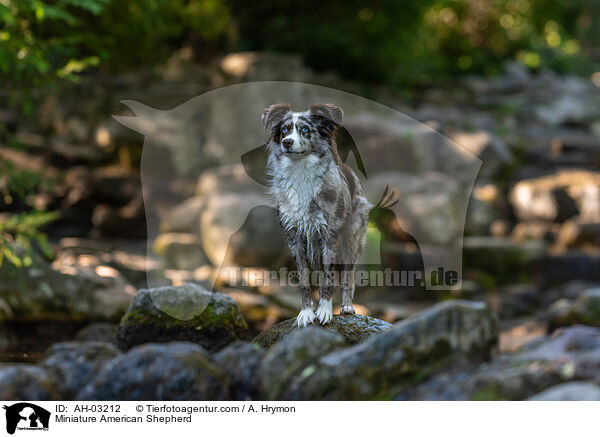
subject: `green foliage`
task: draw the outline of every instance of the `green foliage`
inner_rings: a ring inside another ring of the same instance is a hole
[[[506,60],[518,60],[533,69],[548,67],[563,72],[587,72],[590,67],[585,56],[597,47],[598,39],[597,27],[600,22],[600,4],[595,0],[481,0],[414,0],[401,2],[381,0],[367,3],[353,0],[342,2],[319,0],[296,2],[289,0],[268,0],[257,2],[231,0],[240,36],[239,48],[254,50],[264,49],[301,54],[310,65],[320,70],[336,70],[349,77],[365,81],[378,81],[402,87],[435,83],[467,73],[493,74],[499,71]]]
[[[109,0],[58,0],[51,3],[38,0],[0,0],[0,75],[4,88],[8,91],[9,105],[23,109],[26,114],[32,114],[34,100],[40,90],[56,85],[56,78],[69,79],[89,65],[97,65],[99,61],[96,56],[83,56],[77,49],[88,33],[82,27],[86,18],[100,15]]]
[[[40,228],[56,219],[57,213],[34,211],[10,216],[5,219],[0,219],[0,267],[6,259],[17,267],[22,267],[31,265],[32,261],[32,245],[36,244],[37,246],[46,257],[51,258],[53,254],[52,250],[44,233],[40,231]]]
[[[31,115],[36,101],[40,94],[49,89],[54,90],[63,83],[80,80],[81,74],[93,68],[115,71],[165,61],[175,48],[189,42],[194,42],[199,50],[205,47],[208,54],[213,55],[228,44],[233,34],[228,10],[221,0],[0,0],[0,80],[9,97],[8,104]]]

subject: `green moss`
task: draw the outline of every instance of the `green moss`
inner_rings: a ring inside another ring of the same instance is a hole
[[[499,392],[497,387],[490,385],[475,391],[472,396],[470,400],[477,401],[495,401],[506,400]]]

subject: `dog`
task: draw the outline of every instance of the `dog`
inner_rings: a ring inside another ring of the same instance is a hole
[[[334,285],[341,290],[342,298],[341,315],[347,315],[356,313],[352,304],[355,286],[354,279],[354,267],[365,243],[369,214],[372,207],[364,195],[360,181],[354,172],[340,160],[335,141],[336,128],[342,125],[343,109],[331,104],[312,104],[306,112],[293,112],[289,104],[277,103],[265,109],[261,117],[265,128],[271,130],[268,147],[267,174],[270,179],[271,192],[287,242],[298,269],[301,290],[302,308],[296,319],[299,327],[305,327],[317,320],[322,324],[329,324],[333,318],[332,291]],[[319,306],[314,314],[311,287],[311,272],[320,272],[319,281]],[[333,280],[334,276],[341,278],[336,284]]]

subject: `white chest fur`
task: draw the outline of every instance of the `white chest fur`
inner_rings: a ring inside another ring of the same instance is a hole
[[[286,157],[281,160],[277,176],[273,188],[273,192],[277,201],[281,219],[283,224],[287,228],[296,228],[298,232],[308,237],[321,230],[326,224],[323,212],[318,208],[311,208],[313,201],[322,189],[324,176],[330,171],[328,163],[321,161],[316,155],[310,155],[298,160],[292,160]]]

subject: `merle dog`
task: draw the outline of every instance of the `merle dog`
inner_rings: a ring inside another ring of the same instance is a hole
[[[265,128],[270,128],[269,157],[267,167],[272,192],[289,247],[295,259],[300,277],[302,300],[302,309],[297,317],[298,327],[304,327],[318,319],[321,324],[328,324],[333,317],[332,290],[334,286],[339,287],[342,293],[341,314],[354,314],[352,303],[354,291],[354,266],[364,245],[371,205],[365,197],[359,180],[353,171],[340,160],[334,138],[335,129],[342,124],[343,112],[340,108],[330,104],[312,104],[306,112],[293,112],[288,104],[274,104],[265,110],[262,117]],[[318,272],[320,297],[319,305],[315,314],[312,308],[311,290],[312,272]]]

